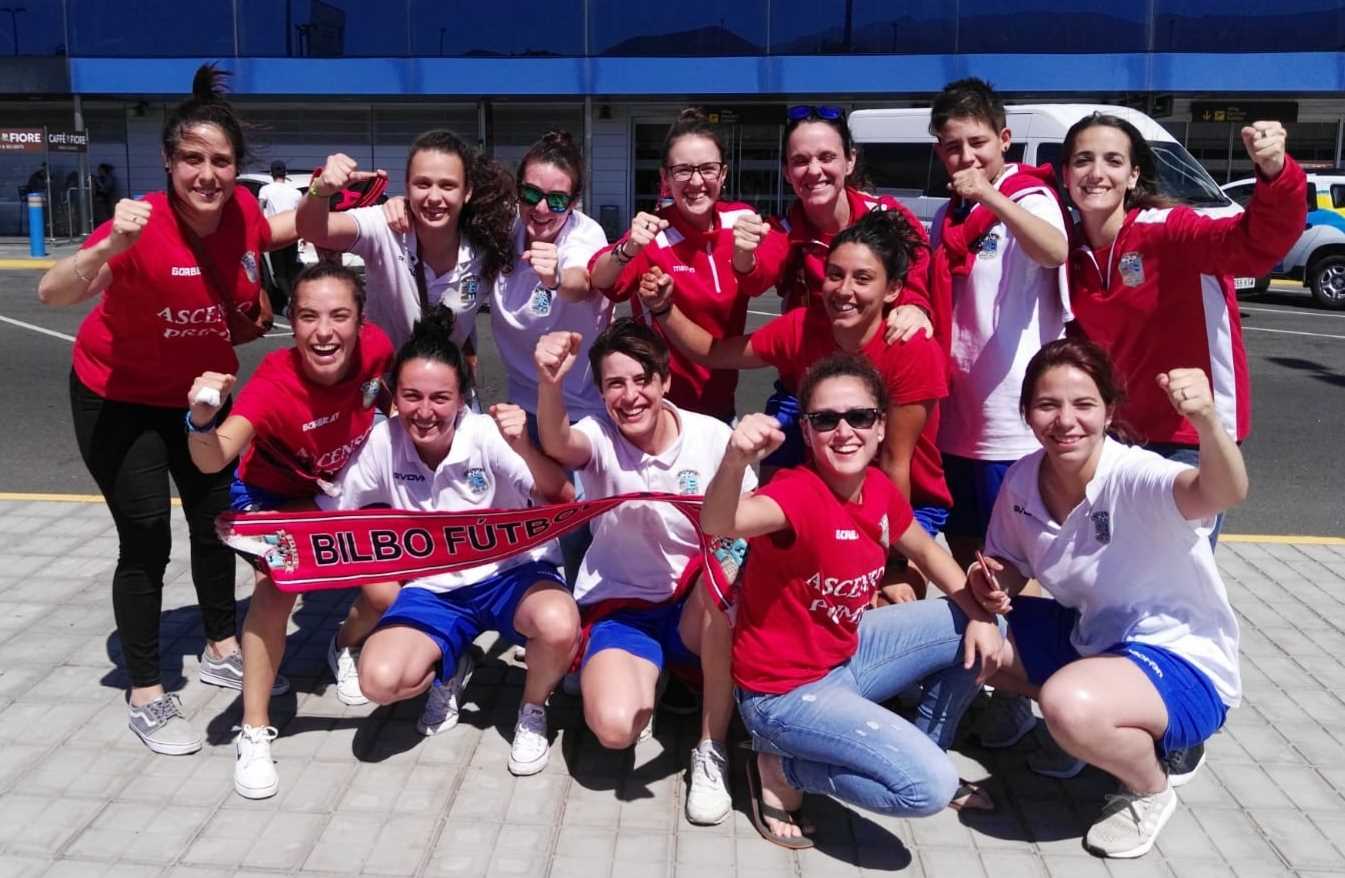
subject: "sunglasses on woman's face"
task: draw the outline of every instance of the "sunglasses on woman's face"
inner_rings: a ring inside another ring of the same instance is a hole
[[[788,121],[795,122],[811,118],[815,118],[830,121],[838,120],[844,118],[844,110],[840,107],[828,105],[813,106],[809,105],[796,105],[788,108]]]
[[[840,421],[844,420],[851,428],[858,430],[870,429],[875,425],[882,413],[878,408],[854,408],[841,412],[830,410],[821,410],[805,413],[804,417],[808,420],[814,431],[821,433],[831,432],[838,428]]]
[[[567,210],[574,200],[575,196],[568,193],[558,191],[544,192],[540,189],[529,184],[524,184],[520,187],[519,194],[520,198],[524,204],[530,207],[535,206],[545,199],[549,208],[552,212],[559,213]]]

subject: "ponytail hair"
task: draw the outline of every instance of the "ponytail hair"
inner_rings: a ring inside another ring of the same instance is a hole
[[[513,264],[513,224],[516,213],[516,199],[513,178],[500,163],[489,158],[480,150],[469,145],[451,131],[439,129],[422,133],[412,143],[407,162],[407,175],[409,179],[412,160],[421,151],[432,151],[457,156],[463,164],[467,182],[471,190],[471,199],[464,205],[459,222],[460,233],[482,257],[482,283],[489,285],[501,274],[508,274]]]
[[[454,311],[442,304],[437,304],[414,324],[411,337],[397,352],[392,371],[394,391],[399,383],[402,370],[406,363],[415,359],[423,359],[446,364],[455,371],[459,384],[459,399],[470,399],[472,388],[471,374],[461,350],[452,338],[455,321]]]
[[[705,138],[713,142],[720,156],[720,161],[725,161],[725,152],[723,143],[718,131],[700,107],[687,107],[680,112],[678,117],[670,127],[665,138],[662,150],[661,164],[666,167],[670,150],[677,141],[686,136],[697,136]]]
[[[834,237],[828,252],[833,253],[843,244],[860,244],[870,249],[883,265],[889,281],[897,280],[904,284],[908,270],[920,249],[929,247],[900,211],[872,209],[853,224],[845,228]]]
[[[217,68],[212,64],[204,64],[197,69],[193,79],[191,97],[175,107],[166,120],[161,133],[161,143],[165,161],[171,161],[187,131],[197,125],[213,125],[220,128],[232,146],[234,168],[241,168],[249,158],[242,124],[225,97],[225,82],[232,73]]]
[[[525,174],[529,166],[535,163],[551,164],[571,178],[570,196],[575,197],[583,191],[585,180],[585,166],[582,152],[569,131],[562,129],[553,129],[532,145],[522,159],[518,168],[516,180],[517,187],[521,190]]]

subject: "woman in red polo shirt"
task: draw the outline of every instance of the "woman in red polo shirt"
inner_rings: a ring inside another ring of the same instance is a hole
[[[889,343],[885,336],[884,309],[900,297],[911,267],[927,250],[920,233],[895,211],[873,211],[832,238],[822,287],[813,306],[793,309],[748,335],[714,338],[687,319],[678,306],[667,302],[666,284],[647,276],[640,289],[646,308],[657,315],[665,335],[691,360],[721,369],[776,367],[780,377],[777,383],[790,395],[798,391],[803,373],[817,361],[841,350],[865,357],[882,376],[889,401],[879,465],[914,508],[916,518],[931,536],[938,536],[952,503],[935,442],[939,425],[939,401],[948,394],[946,358],[939,344],[919,333],[906,342]],[[762,466],[791,467],[804,463],[805,449],[799,421],[784,419],[767,408],[780,422],[787,440],[764,461]],[[885,598],[906,601],[924,595],[924,580],[910,570],[903,585],[883,589]]]
[[[47,305],[70,305],[104,294],[82,323],[74,348],[70,389],[76,437],[83,459],[106,500],[119,534],[119,557],[113,580],[113,608],[131,687],[129,725],[154,752],[179,755],[200,749],[202,738],[181,713],[178,697],[164,693],[159,669],[159,630],[164,572],[171,552],[169,474],[176,483],[190,530],[192,574],[208,640],[200,663],[203,682],[241,688],[242,664],[236,637],[233,554],[215,536],[214,517],[229,507],[229,473],[203,474],[191,463],[184,430],[185,398],[194,378],[205,371],[237,372],[228,314],[261,305],[260,267],[261,253],[295,241],[292,212],[265,219],[254,197],[234,182],[247,153],[241,124],[220,92],[220,73],[205,65],[195,75],[192,97],[170,113],[161,135],[168,190],[117,203],[114,219],[100,226],[77,253],[60,261],[42,277],[38,296]]]
[[[910,504],[883,473],[870,465],[884,439],[887,391],[872,364],[845,352],[819,361],[806,372],[799,390],[810,463],[780,472],[771,482],[748,495],[741,495],[744,472],[784,440],[777,421],[764,414],[747,415],[731,435],[721,465],[706,491],[701,521],[706,533],[748,539],[750,562],[744,568],[733,635],[733,672],[739,709],[758,756],[748,762],[755,825],[767,840],[792,848],[812,846],[798,814],[804,792],[820,793],[888,815],[925,816],[948,806],[982,806],[973,787],[959,788],[957,773],[944,753],[980,681],[997,669],[1004,645],[994,619],[974,599],[957,564],[915,520]],[[910,602],[865,612],[883,579],[889,545],[918,562],[949,599]],[[926,685],[914,724],[887,710],[881,703],[923,680]]]
[[[638,300],[633,298],[643,275],[651,270],[671,277],[675,301],[690,320],[717,337],[740,335],[744,330],[748,300],[771,287],[784,252],[784,238],[776,233],[768,244],[768,225],[749,205],[718,200],[728,173],[720,138],[700,109],[689,108],[683,111],[666,136],[660,175],[674,203],[653,213],[637,213],[626,236],[595,254],[589,265],[592,285],[616,302],[632,299],[632,310],[637,318],[643,313]],[[735,409],[736,370],[709,370],[672,350],[670,401],[680,407],[731,422]],[[762,247],[777,249],[779,256],[767,257]]]
[[[334,492],[337,473],[364,442],[375,421],[376,403],[388,404],[381,377],[391,368],[394,352],[384,331],[363,320],[365,292],[359,276],[338,264],[320,263],[304,270],[296,279],[287,315],[294,330],[295,346],[268,354],[238,397],[231,413],[224,417],[234,375],[208,371],[196,378],[189,395],[188,441],[193,462],[204,472],[227,470],[234,459],[242,454],[232,486],[233,509],[246,512],[268,510]],[[234,777],[235,791],[247,798],[265,798],[278,792],[278,776],[270,756],[270,743],[277,731],[269,723],[269,698],[284,652],[287,623],[296,595],[278,591],[267,572],[259,567],[243,633],[244,647],[243,712]],[[396,582],[364,586],[328,647],[328,661],[336,680],[338,700],[353,705],[368,703],[359,686],[355,652],[399,593]]]

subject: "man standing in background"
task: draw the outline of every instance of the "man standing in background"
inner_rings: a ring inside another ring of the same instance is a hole
[[[270,171],[273,181],[259,189],[258,200],[266,217],[297,209],[302,199],[300,192],[287,178],[287,166],[284,161],[276,160],[271,163]],[[273,282],[268,288],[274,311],[279,314],[284,312],[293,281],[300,268],[298,253],[299,242],[270,252]]]

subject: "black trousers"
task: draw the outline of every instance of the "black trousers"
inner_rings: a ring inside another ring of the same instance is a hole
[[[171,548],[169,475],[177,487],[190,532],[191,568],[207,639],[216,642],[236,635],[236,612],[234,598],[235,556],[216,536],[214,518],[228,508],[232,467],[215,474],[200,473],[190,458],[184,426],[184,410],[104,400],[79,381],[72,369],[70,380],[71,404],[77,442],[84,461],[105,498],[119,534],[119,558],[113,580],[114,613],[127,669],[134,688],[160,684],[159,632],[164,574]]]

